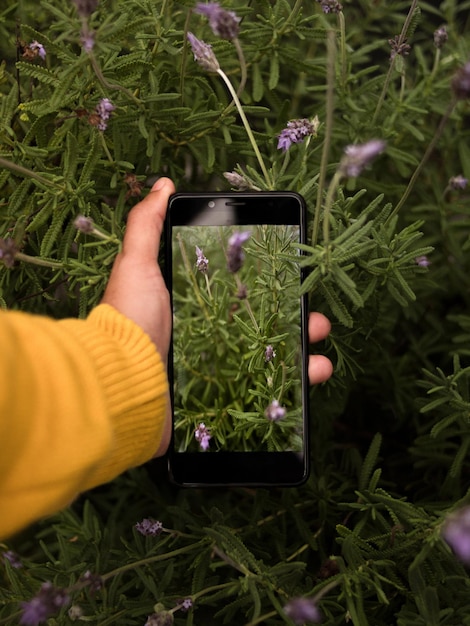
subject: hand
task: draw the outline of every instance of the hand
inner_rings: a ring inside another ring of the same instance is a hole
[[[167,178],[161,178],[153,186],[148,196],[134,207],[129,215],[121,253],[116,257],[109,281],[102,302],[109,304],[141,327],[153,341],[165,365],[167,361],[171,334],[172,319],[169,294],[157,261],[157,255],[169,197],[175,190],[173,182]],[[310,355],[309,360],[309,378],[312,385],[326,381],[334,371],[331,361],[323,355]],[[321,313],[311,313],[309,319],[309,338],[311,342],[320,341],[327,336],[331,328],[329,320]],[[156,456],[164,454],[168,446],[171,433],[171,413],[169,400],[165,431]]]
[[[311,384],[318,384],[324,382],[330,378],[333,372],[333,366],[330,360],[323,355],[310,355],[308,369],[309,379]],[[323,314],[316,312],[312,312],[309,317],[308,329],[310,342],[316,342],[325,339],[328,335],[331,329],[331,323]]]
[[[160,178],[153,186],[149,194],[130,211],[121,253],[116,257],[111,274],[102,302],[110,305],[140,326],[149,335],[166,367],[170,343],[172,319],[169,294],[157,261],[159,246],[169,197],[175,190],[173,182],[167,178]],[[164,454],[169,444],[171,432],[171,413],[169,398],[165,429],[156,457]]]

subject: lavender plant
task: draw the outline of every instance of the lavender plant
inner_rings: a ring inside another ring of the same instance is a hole
[[[469,108],[470,13],[467,2],[303,2],[299,0],[261,0],[197,3],[192,0],[41,0],[8,0],[0,10],[0,296],[2,306],[63,317],[86,314],[100,299],[131,208],[157,175],[170,175],[181,189],[286,189],[302,193],[309,208],[309,241],[301,261],[311,270],[303,285],[313,308],[325,312],[333,322],[332,335],[320,349],[335,361],[335,375],[328,384],[312,389],[312,475],[305,487],[289,490],[178,491],[167,484],[165,467],[156,467],[156,483],[144,467],[82,497],[67,510],[0,546],[0,623],[188,624],[257,624],[350,623],[360,626],[468,624],[470,310],[468,181],[470,177]],[[236,397],[247,393],[248,381],[258,392],[256,415],[242,416],[254,434],[276,445],[275,434],[290,419],[281,364],[291,352],[283,327],[261,336],[254,325],[269,320],[267,307],[257,295],[253,263],[277,263],[287,270],[299,257],[263,259],[262,232],[252,233],[229,257],[238,270],[227,270],[230,231],[215,250],[197,230],[191,242],[181,241],[181,311],[188,288],[201,297],[196,326],[180,316],[192,349],[179,354],[190,362],[180,386],[188,402],[182,441],[208,448],[236,436],[235,419],[220,430],[217,424],[188,420],[195,404],[217,394],[216,383],[201,391],[208,328],[218,333],[211,357],[244,366],[227,408],[237,418]],[[277,286],[268,278],[274,304]],[[234,304],[231,319],[220,312]],[[285,384],[296,385],[289,371]]]

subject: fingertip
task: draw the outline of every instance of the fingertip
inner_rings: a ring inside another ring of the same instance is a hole
[[[311,384],[317,384],[325,382],[332,376],[334,370],[333,365],[329,358],[323,355],[310,355],[309,359],[308,370],[309,379]]]
[[[331,323],[329,319],[323,314],[318,312],[313,312],[309,314],[308,326],[309,336],[309,341],[314,342],[321,341],[327,337],[331,330]]]
[[[152,185],[151,192],[158,192],[162,190],[163,190],[163,188],[167,186],[171,187],[171,191],[169,188],[169,193],[173,193],[175,190],[175,186],[173,182],[170,178],[166,177],[162,177],[157,179],[155,183]]]

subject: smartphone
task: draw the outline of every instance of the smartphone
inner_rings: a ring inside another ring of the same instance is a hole
[[[306,240],[306,207],[302,197],[291,192],[177,193],[170,198],[165,226],[165,271],[173,314],[173,327],[169,361],[169,377],[173,416],[172,439],[169,452],[169,470],[172,481],[181,486],[295,486],[305,481],[308,475],[309,421],[308,379],[307,296],[299,294],[303,273],[300,263],[302,253],[298,245]]]

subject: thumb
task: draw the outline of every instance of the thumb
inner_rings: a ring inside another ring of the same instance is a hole
[[[175,186],[169,178],[164,177],[157,180],[149,194],[130,211],[127,222],[126,230],[123,241],[122,254],[127,257],[134,257],[141,262],[155,261],[158,251],[169,198],[171,194],[175,192]]]

